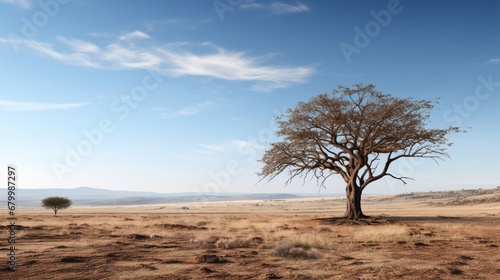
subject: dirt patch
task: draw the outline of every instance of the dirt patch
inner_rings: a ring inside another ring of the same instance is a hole
[[[87,258],[83,257],[75,256],[67,256],[69,257],[64,257],[61,259],[60,260],[61,263],[82,263],[87,261]]]
[[[443,219],[461,219],[459,217],[447,216],[437,216],[438,218]]]
[[[228,260],[221,258],[216,255],[212,254],[207,254],[198,257],[197,260],[198,263],[205,263],[218,264],[230,262]]]
[[[131,234],[127,236],[127,238],[132,239],[140,240],[149,239],[149,236],[140,234]]]
[[[265,279],[281,279],[284,277],[274,274],[275,273],[270,273],[268,274],[267,274]]]
[[[183,230],[206,230],[207,228],[202,226],[198,226],[179,224],[156,224],[155,226],[159,227],[160,228],[166,229]]]
[[[215,270],[205,267],[204,267],[199,270],[203,273],[211,273],[216,272]]]
[[[16,231],[17,230],[25,230],[30,228],[25,226],[19,225],[14,225]],[[0,230],[5,230],[10,229],[11,226],[9,225],[0,225]]]
[[[159,269],[151,265],[144,264],[140,264],[134,267],[138,269],[143,269],[151,271],[157,270]]]

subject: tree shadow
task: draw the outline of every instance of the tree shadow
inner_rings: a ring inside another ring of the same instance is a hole
[[[319,221],[321,224],[332,225],[354,225],[352,226],[359,225],[376,225],[392,223],[390,221],[385,218],[387,217],[370,217],[359,219],[349,219],[342,217],[329,217],[325,218],[317,218],[313,220]]]
[[[389,224],[408,223],[415,222],[436,223],[440,223],[447,222],[445,223],[455,222],[457,223],[470,222],[482,220],[494,220],[492,219],[500,220],[498,217],[474,217],[470,216],[466,217],[448,216],[436,215],[438,216],[391,216],[384,215],[380,216],[372,216],[367,218],[352,220],[341,217],[333,217],[319,218],[313,219],[322,224],[333,225],[378,225]]]

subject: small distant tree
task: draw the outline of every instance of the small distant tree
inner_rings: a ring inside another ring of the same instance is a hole
[[[54,197],[48,197],[43,199],[42,202],[42,206],[45,208],[54,210],[55,215],[57,215],[57,211],[61,209],[65,209],[70,207],[72,205],[72,201],[65,197],[52,196]]]

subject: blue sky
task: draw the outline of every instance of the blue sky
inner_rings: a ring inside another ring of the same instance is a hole
[[[0,118],[3,135],[0,139],[0,164],[17,164],[20,173],[19,182],[21,188],[68,188],[84,186],[112,189],[166,192],[267,192],[316,193],[315,181],[300,181],[284,187],[285,176],[265,184],[255,174],[262,168],[258,160],[271,141],[277,141],[273,119],[287,108],[342,85],[351,86],[356,83],[375,84],[380,91],[402,97],[421,99],[442,98],[431,118],[433,127],[456,125],[469,128],[466,134],[451,136],[454,145],[449,151],[452,158],[437,165],[432,161],[406,161],[393,166],[394,173],[415,178],[405,186],[398,182],[383,180],[366,189],[370,193],[389,193],[479,187],[496,187],[500,182],[497,161],[500,156],[498,145],[500,110],[500,4],[496,1],[247,1],[142,1],[0,0]],[[343,193],[344,185],[340,178],[330,179],[322,193]]]

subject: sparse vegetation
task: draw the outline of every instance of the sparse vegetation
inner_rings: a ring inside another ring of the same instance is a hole
[[[289,258],[312,259],[317,259],[321,257],[321,254],[316,250],[311,248],[311,246],[309,245],[297,243],[282,243],[284,244],[277,245],[274,250],[274,253],[278,256]]]
[[[190,241],[190,243],[195,245],[196,248],[209,249],[214,248],[217,246],[215,244],[220,238],[216,236],[210,236],[208,237],[204,237],[192,238]]]
[[[249,248],[252,243],[253,239],[251,238],[242,238],[236,237],[238,238],[222,238],[218,240],[214,245],[218,248],[230,249],[237,248]]]
[[[328,227],[321,227],[320,229],[319,227],[319,232],[332,232],[332,229]]]
[[[399,225],[386,225],[388,226],[380,227],[366,226],[358,227],[356,231],[353,232],[353,239],[366,242],[392,242],[395,240],[401,241],[402,240],[407,240],[410,235],[410,231],[407,226]]]
[[[90,208],[74,207],[70,214],[53,219],[52,214],[23,209],[19,214],[18,240],[25,248],[19,265],[23,267],[23,279],[40,279],[40,275],[49,278],[80,279],[82,265],[92,273],[91,278],[176,279],[186,274],[191,279],[267,279],[271,278],[292,279],[413,279],[423,275],[430,279],[452,279],[458,275],[465,279],[496,279],[498,258],[496,257],[500,243],[498,232],[500,221],[499,202],[488,202],[456,206],[428,205],[434,198],[408,200],[404,197],[367,197],[365,208],[381,217],[368,226],[369,220],[351,221],[343,219],[325,220],[320,218],[345,212],[344,206],[329,199],[306,199],[275,202],[275,208],[254,207],[254,202],[226,202],[193,204],[188,207],[199,209],[187,215],[179,210],[182,205],[147,206],[95,207]],[[487,188],[466,199],[472,200],[496,195],[500,190],[487,194]],[[452,201],[460,190],[448,196],[441,192],[434,192],[439,201]]]

